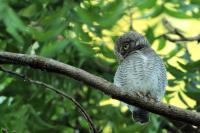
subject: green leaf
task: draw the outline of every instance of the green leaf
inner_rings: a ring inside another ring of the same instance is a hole
[[[175,93],[177,91],[171,91],[167,90],[166,93],[166,95],[169,95]]]
[[[142,130],[142,129],[141,125],[137,124],[133,124],[132,126],[129,126],[125,128],[120,128],[118,129],[120,133],[129,133],[133,131],[136,132],[141,132]]]
[[[48,28],[54,29],[59,27],[63,27],[61,28],[65,29],[66,23],[65,24],[66,20],[66,14],[67,14],[69,9],[65,8],[58,8],[57,10],[53,11],[52,11],[44,17],[40,19],[39,24],[41,24],[43,28],[44,27],[46,30],[47,28],[50,29]]]
[[[190,62],[186,64],[184,64],[180,62],[177,63],[184,69],[190,72],[200,71],[200,60],[198,60],[196,61]]]
[[[88,126],[88,122],[82,117],[79,117],[79,121],[81,125],[81,127],[86,128],[87,130]]]
[[[30,5],[29,6],[24,8],[19,11],[19,15],[25,17],[30,18],[35,15],[37,14],[35,13],[39,10],[40,10],[36,4],[35,3]]]
[[[41,119],[41,118],[31,105],[28,105],[28,108],[30,112],[33,116],[32,120],[33,119],[35,119],[35,120],[38,124],[36,125],[40,125],[40,128],[46,128],[44,127],[49,128],[56,128],[56,126],[50,124]]]
[[[6,26],[6,31],[14,37],[18,42],[23,43],[23,40],[20,34],[18,33],[21,32],[25,32],[26,30],[26,28],[24,24],[20,18],[18,16],[13,9],[9,7],[5,1],[3,1],[2,3],[1,1],[0,11],[1,17],[0,15],[0,20],[2,20]]]
[[[125,6],[124,5],[124,1],[118,0],[115,1],[105,7],[104,8],[102,13],[102,17],[99,18],[98,22],[102,28],[108,28],[113,26],[117,21],[118,20],[121,18],[124,13]]]
[[[192,92],[184,91],[185,94],[192,99],[196,100],[194,101],[199,101],[200,103],[199,94],[200,96],[200,92]]]
[[[200,11],[196,13],[197,12],[194,12],[192,13],[192,17],[196,18],[200,18]]]
[[[94,22],[95,22],[103,28],[109,28],[116,23],[119,18],[121,18],[124,13],[125,5],[124,7],[124,2],[120,0],[116,0],[116,1],[111,2],[101,8],[97,7],[92,7],[90,6],[86,8],[82,8],[80,7],[76,8],[76,13],[78,17],[80,17],[82,22],[85,23],[90,26],[95,27],[94,24],[95,26]],[[92,9],[92,13],[91,11]]]
[[[188,107],[190,107],[183,97],[182,95],[184,95],[180,93],[182,92],[178,92],[178,96],[181,101]]]
[[[175,78],[180,80],[181,79],[185,76],[184,72],[177,68],[169,64],[167,64],[167,68],[168,72],[170,72]]]
[[[170,16],[177,18],[184,19],[191,18],[193,17],[188,15],[184,12],[182,11],[167,9],[169,8],[165,7],[164,8],[165,13],[166,13]]]
[[[159,51],[163,49],[166,45],[166,38],[165,40],[162,36],[159,40],[159,44],[157,50],[159,50]]]
[[[158,16],[159,15],[163,12],[163,6],[155,6],[154,8],[147,13],[146,13],[139,17],[136,18],[139,19],[145,19],[151,17],[153,18]]]
[[[101,44],[100,46],[99,44],[99,47],[103,55],[110,58],[115,59],[115,56],[113,51],[108,48],[105,44]]]
[[[74,44],[78,49],[79,50],[81,55],[91,56],[90,57],[93,55],[94,55],[94,50],[93,52],[92,47],[86,44],[79,42],[79,40],[75,39],[73,39],[73,42]]]
[[[150,44],[154,44],[153,43],[155,40],[154,30],[156,26],[157,25],[153,25],[155,26],[149,27],[145,30],[145,35],[147,38]]]
[[[74,11],[76,11],[76,15],[80,18],[82,22],[87,24],[88,25],[92,26],[94,21],[97,20],[98,20],[99,15],[98,14],[94,14],[96,13],[95,9],[91,7],[91,8],[88,9],[86,8],[87,9],[79,7]],[[93,12],[89,12],[92,10],[93,10]]]
[[[133,5],[142,10],[145,9],[149,9],[155,7],[156,4],[156,0],[133,0]]]
[[[40,53],[41,56],[50,57],[50,58],[54,57],[59,54],[63,51],[64,51],[64,50],[67,46],[69,43],[69,41],[67,40],[64,40],[60,41],[52,42],[43,46]]]
[[[191,61],[191,53],[187,50],[185,50],[185,52],[181,57],[187,60],[187,61]]]
[[[196,88],[197,87],[189,83],[187,83],[185,89],[187,90],[184,91],[184,95],[185,94],[189,97],[195,100],[195,101],[199,101],[200,103],[200,97],[199,99],[200,93],[200,89]]]
[[[6,77],[2,78],[2,77],[0,79],[0,91],[4,90],[6,87],[10,85],[11,82],[12,84],[13,78],[11,77]],[[1,75],[0,76],[2,76],[2,73]]]
[[[163,59],[166,61],[170,59],[180,52],[183,47],[179,44],[177,44],[175,48],[171,51],[170,51],[166,57]]]
[[[200,6],[200,1],[198,0],[190,0],[191,5],[192,4],[195,4],[199,6]]]
[[[46,42],[56,38],[59,34],[61,34],[64,29],[65,26],[63,25],[58,26],[60,27],[54,27],[51,29],[46,30],[48,31],[43,31],[39,30],[36,28],[30,28],[30,30],[33,36],[33,38],[39,41],[46,41]]]
[[[177,80],[171,79],[169,80],[168,81],[168,85],[174,87],[172,86],[176,86],[178,83],[175,81]]]

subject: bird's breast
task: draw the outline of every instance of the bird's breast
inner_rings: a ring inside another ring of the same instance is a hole
[[[124,89],[124,90],[129,92],[132,91],[144,91],[142,92],[151,91],[152,86],[156,86],[156,77],[155,75],[152,75],[152,71],[154,66],[152,60],[148,58],[149,57],[141,53],[135,53],[133,54],[128,56],[120,65],[116,73],[117,78],[116,79],[119,85],[120,84]]]

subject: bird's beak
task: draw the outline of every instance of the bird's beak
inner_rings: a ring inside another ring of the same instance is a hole
[[[121,62],[125,59],[124,58],[120,53],[118,56],[118,61]]]

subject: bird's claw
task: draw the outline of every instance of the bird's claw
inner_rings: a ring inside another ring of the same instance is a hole
[[[145,94],[139,91],[134,93],[139,97],[145,98],[147,100],[152,102],[156,102],[157,100],[156,99],[152,97],[150,93]]]
[[[150,93],[147,93],[146,96],[148,100],[152,102],[156,102],[157,100],[156,99],[152,97]]]
[[[138,97],[144,97],[144,94],[141,92],[135,92]]]

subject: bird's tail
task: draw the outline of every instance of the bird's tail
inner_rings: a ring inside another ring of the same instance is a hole
[[[138,107],[136,111],[135,109],[132,113],[132,117],[135,122],[140,122],[142,124],[148,123],[149,119],[149,112],[145,110],[139,108]]]

